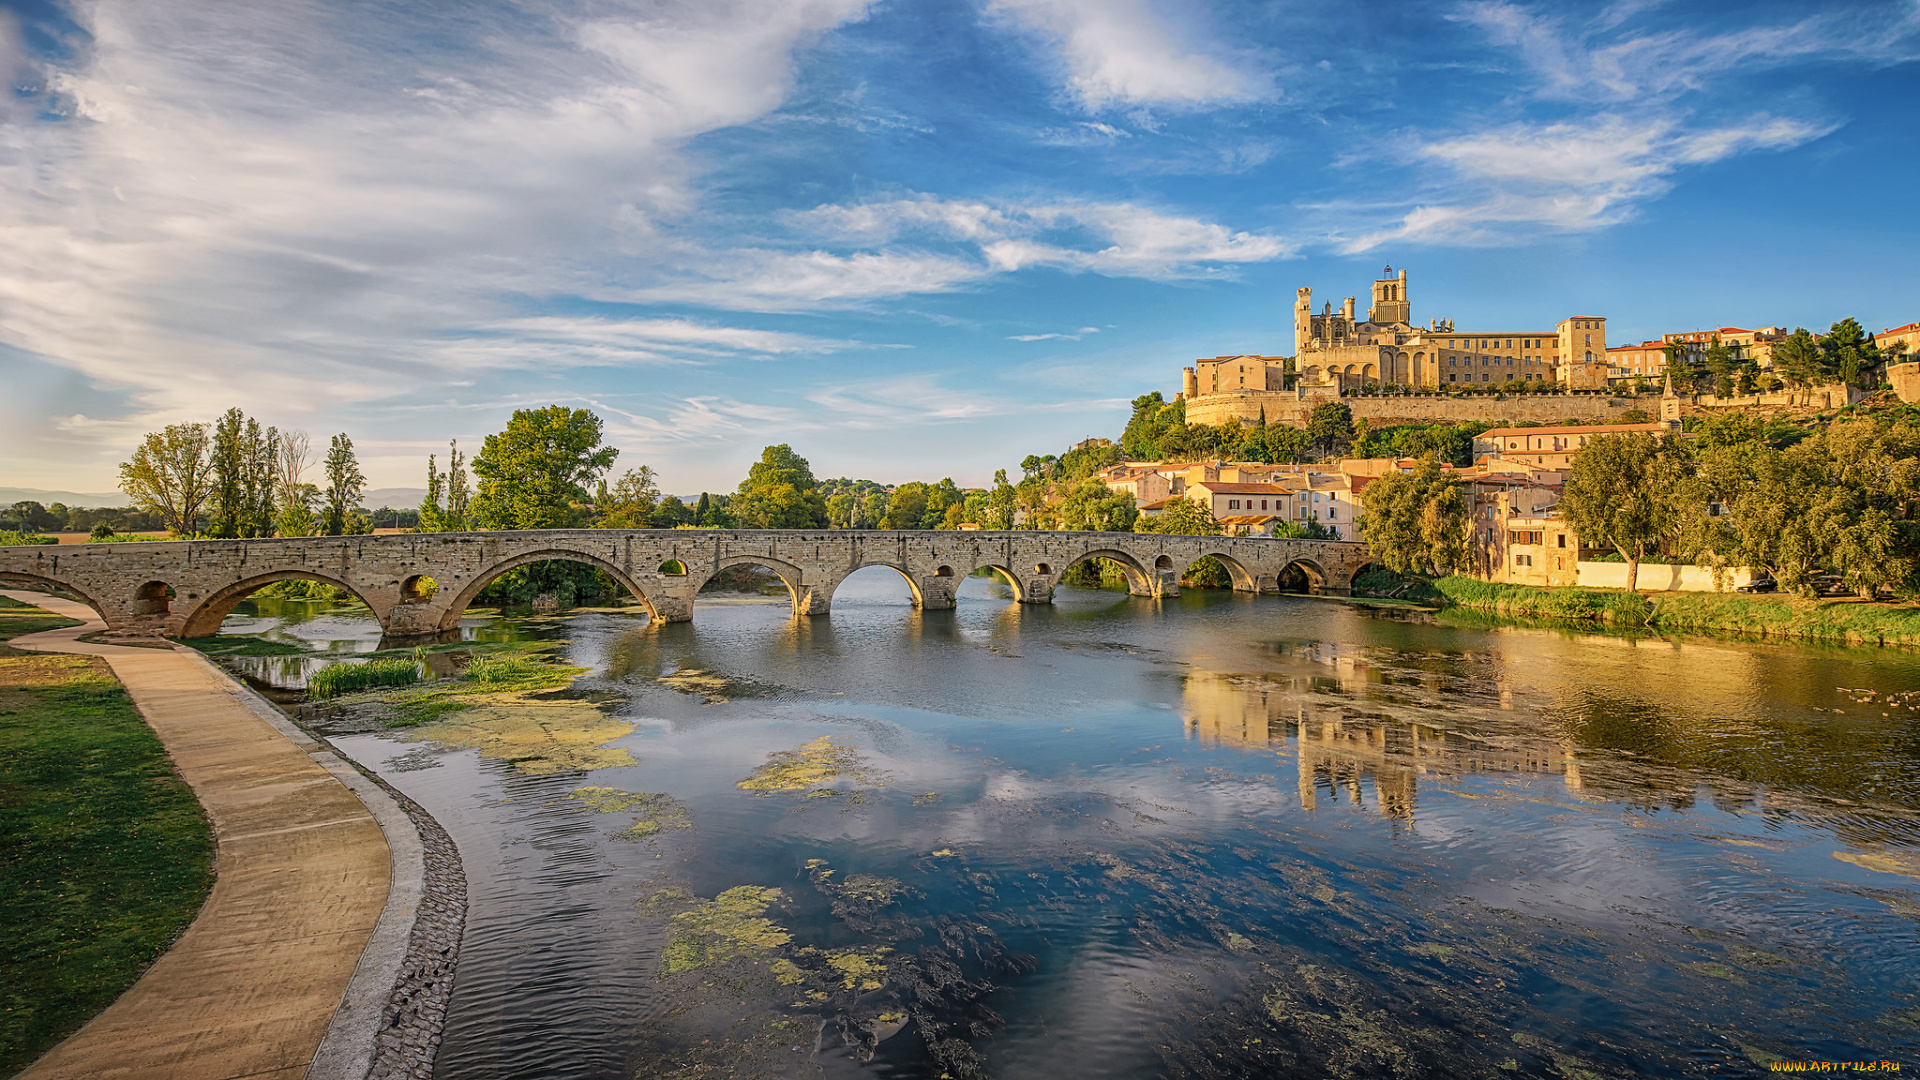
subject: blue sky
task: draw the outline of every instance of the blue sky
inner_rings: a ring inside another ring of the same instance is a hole
[[[12,0],[0,11],[0,250],[0,484],[99,492],[142,432],[237,405],[273,424],[353,436],[374,486],[420,486],[426,453],[497,430],[513,408],[558,402],[599,411],[624,467],[653,464],[671,492],[731,489],[766,442],[791,442],[823,474],[986,483],[993,469],[1121,426],[1132,396],[1177,390],[1177,368],[1201,355],[1288,351],[1292,289],[1308,283],[1320,301],[1359,294],[1385,263],[1409,269],[1415,316],[1492,329],[1546,328],[1571,313],[1607,315],[1614,342],[1715,325],[1824,325],[1851,314],[1875,330],[1917,319],[1920,3],[1238,3],[1225,0],[868,0],[439,3]]]

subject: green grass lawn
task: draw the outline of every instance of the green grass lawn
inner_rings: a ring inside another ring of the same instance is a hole
[[[190,924],[211,886],[212,837],[201,809],[103,659],[65,654],[29,654],[0,645],[0,809],[0,1023],[0,1076],[12,1075],[108,1005]],[[73,623],[0,598],[0,638]]]
[[[4,596],[0,596],[0,642],[8,641],[17,636],[77,625],[78,621],[70,619],[27,605]]]

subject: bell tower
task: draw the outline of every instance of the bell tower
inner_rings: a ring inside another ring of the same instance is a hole
[[[1407,297],[1407,273],[1403,268],[1395,278],[1393,268],[1389,265],[1383,272],[1383,278],[1375,281],[1372,287],[1372,305],[1369,310],[1369,321],[1375,324],[1411,324],[1410,303]]]
[[[1307,351],[1312,335],[1311,287],[1299,287],[1296,293],[1296,302],[1294,306],[1294,355],[1297,357]]]

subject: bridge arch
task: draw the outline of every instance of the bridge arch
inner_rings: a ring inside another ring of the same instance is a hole
[[[1320,593],[1326,591],[1329,585],[1334,582],[1334,578],[1322,565],[1310,558],[1303,557],[1290,560],[1281,570],[1276,578],[1276,587],[1283,592],[1297,591],[1288,587],[1289,579],[1298,580],[1294,575],[1296,570],[1305,579],[1306,587],[1303,591],[1310,593]]]
[[[988,570],[1011,591],[1015,604],[1024,603],[1025,594],[1019,577],[1010,567],[995,563],[986,563],[973,568],[977,570]],[[959,589],[956,584],[956,594]]]
[[[834,592],[854,573],[873,567],[884,567],[894,571],[907,583],[913,607],[925,609],[925,598],[921,584],[905,567],[891,561],[870,559],[855,566],[844,576],[834,582]],[[947,571],[946,576],[951,576],[953,572],[951,567],[943,566],[939,569]]]
[[[255,575],[220,589],[186,611],[181,625],[180,638],[208,637],[217,634],[224,620],[239,603],[259,588],[282,580],[309,580],[323,583],[348,591],[378,615],[380,611],[359,589],[342,579],[304,569],[287,568]]]
[[[454,629],[465,611],[484,588],[500,576],[521,566],[536,562],[563,561],[587,564],[607,573],[618,584],[629,591],[643,606],[652,620],[658,621],[660,617],[653,600],[630,576],[613,563],[585,552],[562,549],[546,549],[517,554],[492,565],[474,576],[449,603],[441,615],[438,629],[442,631]]]
[[[788,589],[790,601],[796,614],[802,612],[804,605],[805,575],[800,567],[779,558],[749,554],[723,557],[714,564],[711,570],[704,573],[692,572],[685,578],[691,586],[689,596],[697,595],[711,579],[722,571],[734,566],[760,566],[772,571]]]
[[[1096,549],[1079,556],[1060,570],[1061,574],[1090,559],[1106,559],[1119,565],[1133,595],[1155,596],[1153,572],[1130,553],[1113,549]]]
[[[92,597],[68,582],[30,573],[0,571],[0,584],[27,586],[37,590],[44,590],[57,594],[64,593],[72,596],[84,603],[102,618],[103,623],[108,621],[106,609]]]
[[[1212,558],[1222,565],[1227,572],[1233,592],[1259,592],[1257,576],[1237,559],[1223,550],[1215,548],[1208,548],[1193,562],[1198,562],[1200,558]],[[1187,572],[1183,568],[1182,576]]]

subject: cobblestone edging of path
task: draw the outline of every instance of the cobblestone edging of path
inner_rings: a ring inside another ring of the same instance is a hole
[[[372,777],[409,816],[421,836],[424,858],[424,889],[401,970],[385,1009],[368,1080],[429,1080],[439,1046],[464,929],[467,896],[463,865],[451,837],[425,809],[377,777]]]

